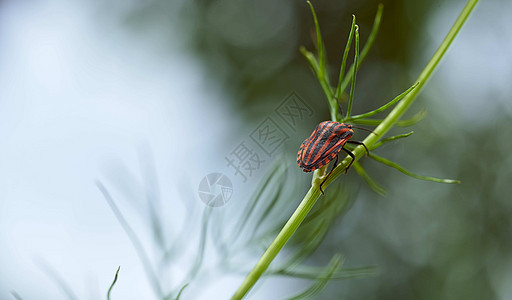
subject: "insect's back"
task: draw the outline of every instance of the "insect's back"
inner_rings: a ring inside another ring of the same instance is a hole
[[[300,147],[298,154],[297,161],[298,165],[306,172],[310,172],[319,168],[330,162],[339,152],[348,139],[353,135],[353,132],[350,125],[342,123],[330,121],[324,121],[317,126],[309,138],[304,141]]]

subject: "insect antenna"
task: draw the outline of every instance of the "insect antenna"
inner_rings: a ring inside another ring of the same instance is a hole
[[[352,125],[352,128],[354,128],[366,131],[374,134],[378,136],[379,136],[378,134],[373,131],[369,129],[364,128]]]

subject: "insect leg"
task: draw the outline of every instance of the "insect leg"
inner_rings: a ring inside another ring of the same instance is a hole
[[[354,154],[350,151],[344,148],[340,148],[343,150],[352,158],[352,160],[348,166],[345,170],[345,174],[346,174],[348,170],[351,166],[355,159],[355,158]]]
[[[369,155],[369,151],[367,147],[363,142],[357,141],[347,141],[346,143],[361,145],[364,147],[367,153],[367,155]]]
[[[327,179],[337,165],[338,160],[338,156],[337,154],[333,165],[330,171],[324,179],[320,185],[319,188],[322,194],[324,194],[323,189],[322,191],[322,186],[323,184]]]

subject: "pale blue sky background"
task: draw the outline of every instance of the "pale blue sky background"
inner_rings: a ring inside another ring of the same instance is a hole
[[[168,196],[176,192],[176,169],[195,183],[206,173],[205,169],[191,167],[190,159],[202,165],[212,159],[203,156],[205,144],[215,152],[217,136],[226,131],[228,110],[214,86],[205,81],[200,65],[176,44],[173,48],[163,49],[149,37],[144,42],[107,18],[99,18],[92,4],[63,1],[8,1],[0,6],[0,159],[0,299],[10,299],[9,292],[14,290],[27,299],[62,299],[62,293],[34,262],[42,258],[62,275],[80,297],[96,299],[96,291],[102,297],[112,279],[116,266],[121,265],[123,282],[115,291],[117,299],[143,299],[152,294],[132,246],[94,184],[94,180],[116,172],[112,170],[117,164],[121,164],[140,177],[138,152],[141,145],[150,147],[156,162],[162,193]],[[124,206],[134,228],[144,229],[133,208]],[[176,216],[170,225],[178,225],[182,221],[181,202],[174,206]],[[197,122],[198,111],[209,111],[200,118],[209,124],[207,129]]]

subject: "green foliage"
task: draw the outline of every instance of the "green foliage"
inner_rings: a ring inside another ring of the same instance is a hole
[[[185,289],[189,284],[190,283],[187,283],[183,285],[179,291],[175,299],[175,300],[179,300],[182,294]]]
[[[378,127],[362,142],[370,149],[374,150],[389,141],[408,137],[410,133],[383,139],[379,141],[393,126],[398,124],[402,116],[413,102],[431,75],[478,1],[479,0],[469,0],[433,57],[419,76],[416,84],[387,104],[371,112],[358,116],[352,121],[361,123],[365,122]],[[355,36],[355,53],[353,66],[348,72],[352,74],[351,88],[346,120],[350,120],[350,115],[353,99],[356,72],[367,53],[366,45],[362,52],[360,60],[358,60],[358,28],[353,19],[353,24],[345,50],[337,87],[330,87],[325,53],[317,18],[313,6],[308,2],[311,8],[316,28],[318,59],[303,47],[300,49],[312,68],[327,98],[333,121],[338,121],[338,99],[346,87],[343,82],[349,82],[343,74],[346,54],[350,45],[352,32]],[[263,274],[277,255],[306,218],[320,196],[319,185],[324,178],[323,168],[321,172],[317,170],[313,175],[312,186],[290,218],[250,272],[231,299],[242,299]],[[341,263],[341,258],[336,263],[330,264],[323,275],[317,278],[317,284],[297,296],[306,298],[310,293],[315,294],[326,285],[325,278],[331,278]],[[356,160],[354,164],[357,172],[369,183],[372,188],[380,194],[384,193],[383,188],[372,179],[357,161],[363,156],[365,150],[361,145],[352,150]],[[370,157],[397,169],[410,176],[421,179],[445,183],[457,183],[457,181],[420,176],[407,171],[397,164],[372,154],[371,152]],[[330,177],[325,179],[324,187],[332,183],[337,177],[343,173],[351,162],[351,158],[347,157],[334,169]],[[383,6],[379,6],[379,10],[375,19],[374,28],[367,44],[371,45],[375,37],[372,33],[378,31]],[[395,108],[382,120],[365,119],[384,111],[396,104]],[[425,114],[417,115],[401,125],[411,125],[420,120]],[[312,233],[320,235],[324,232],[322,226],[318,226]],[[318,242],[314,241],[313,245]]]
[[[331,260],[323,272],[319,275],[314,283],[308,288],[299,294],[290,298],[290,300],[311,299],[315,296],[322,291],[325,286],[332,277],[339,269],[343,263],[344,260],[340,254],[336,254]]]
[[[172,259],[177,260],[183,253],[181,246],[186,238],[191,224],[185,223],[174,239],[169,240],[161,217],[155,176],[151,168],[147,169],[145,176],[153,240],[164,255],[154,260],[150,258],[140,239],[130,225],[105,186],[98,181],[97,186],[136,250],[145,272],[157,297],[164,299],[181,299],[184,291],[204,273],[209,271],[205,266],[205,255],[208,251],[209,238],[222,259],[212,268],[247,274],[247,266],[238,260],[241,254],[261,248],[266,250],[234,295],[232,299],[242,299],[262,276],[280,276],[313,280],[311,286],[290,299],[309,299],[319,294],[330,280],[340,280],[373,276],[377,274],[376,268],[372,266],[342,268],[344,260],[341,254],[335,254],[325,267],[309,266],[307,262],[325,241],[331,226],[346,213],[354,202],[354,197],[345,184],[340,181],[317,204],[317,200],[321,195],[317,185],[324,179],[325,168],[314,173],[311,187],[288,221],[281,218],[301,194],[299,184],[293,180],[288,180],[288,166],[278,159],[256,189],[249,202],[237,216],[225,215],[225,211],[214,211],[208,206],[203,212],[197,251],[192,251],[193,263],[181,282],[172,282],[173,289],[167,290],[158,271]],[[372,30],[363,48],[359,53],[359,28],[353,15],[349,36],[344,50],[336,86],[330,85],[329,67],[318,19],[312,4],[308,1],[313,16],[316,32],[316,55],[301,46],[300,50],[308,62],[326,96],[332,120],[378,127],[363,141],[371,151],[369,157],[414,178],[445,183],[455,183],[459,181],[421,176],[410,172],[397,164],[375,154],[375,150],[387,143],[410,136],[412,132],[386,137],[386,133],[394,126],[407,127],[415,124],[425,117],[426,111],[422,110],[409,119],[401,119],[430,76],[476,2],[471,0],[441,46],[416,82],[402,93],[381,107],[363,114],[351,116],[353,106],[357,71],[367,56],[379,29],[384,6],[379,5]],[[377,194],[384,196],[386,191],[364,168],[358,160],[364,155],[364,148],[359,147],[348,147],[356,157],[353,168]],[[345,158],[334,170],[324,186],[329,186],[347,167],[351,159]],[[290,255],[269,268],[270,264],[288,242]],[[346,116],[340,110],[340,101],[342,97],[348,97]],[[354,48],[353,62],[345,72],[350,49],[353,44]],[[379,119],[370,118],[393,108],[386,117]],[[118,276],[119,267],[107,294],[107,300]],[[350,83],[350,90],[348,96],[344,93]],[[185,222],[192,220],[188,215]]]
[[[110,300],[111,299],[110,296],[112,290],[116,282],[117,282],[119,270],[120,270],[120,266],[119,266],[116,271],[113,281],[108,290],[107,295],[107,300]]]
[[[460,183],[460,181],[458,180],[446,179],[442,179],[431,177],[418,175],[408,171],[396,163],[372,153],[370,153],[370,157],[375,160],[388,166],[394,168],[403,173],[414,178],[429,181],[440,183]]]
[[[381,140],[375,144],[374,143],[374,148],[371,149],[373,149],[377,148],[388,142],[394,141],[400,139],[408,137],[414,133],[414,131],[411,131],[411,132],[394,136],[389,137]]]
[[[369,175],[359,162],[355,162],[353,165],[354,169],[355,169],[359,176],[361,176],[372,190],[378,194],[384,197],[386,194],[386,189],[379,184],[374,178]]]
[[[346,118],[349,118],[351,114],[354,96],[355,86],[357,71],[358,68],[353,68],[349,98],[348,106],[346,116]],[[355,25],[355,48],[354,65],[358,67],[359,49],[359,29],[358,25]],[[335,121],[337,120],[332,120]]]
[[[138,256],[142,263],[145,272],[150,281],[154,290],[160,297],[164,297],[163,289],[160,284],[158,276],[156,272],[152,266],[151,261],[142,243],[136,233],[132,228],[118,207],[116,203],[106,188],[101,182],[97,182],[96,184],[98,188],[102,193],[105,199],[109,205],[115,216],[118,221],[129,238],[136,251]]]
[[[342,86],[344,80],[344,76],[346,64],[347,59],[351,44],[354,34],[355,28],[355,24],[356,20],[355,15],[353,15],[351,28],[346,46],[343,54],[342,63],[340,69],[339,76],[338,85],[336,89],[335,98],[339,101],[343,93]]]
[[[424,109],[423,109],[408,119],[396,121],[395,125],[399,127],[408,127],[413,125],[419,122],[425,118],[427,114],[426,110]],[[366,119],[358,119],[352,120],[349,122],[360,125],[377,126],[384,121],[382,120],[384,119],[370,119],[364,118]]]
[[[371,117],[379,113],[384,111],[392,106],[402,99],[410,92],[416,87],[417,87],[419,83],[416,83],[404,92],[399,95],[389,102],[381,107],[367,113],[350,117],[348,113],[347,116],[343,121],[344,122],[353,122],[354,120],[365,119],[369,117]]]

